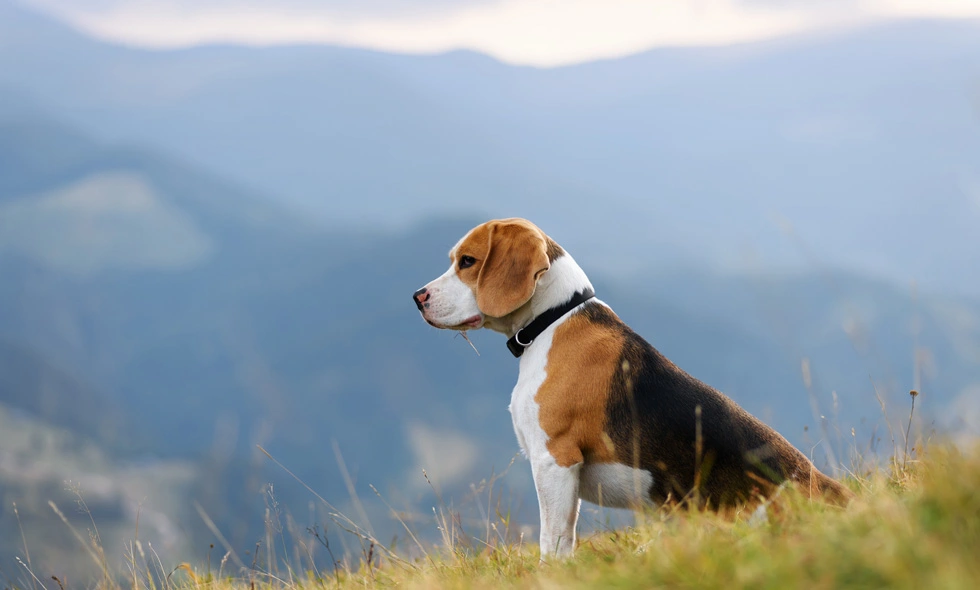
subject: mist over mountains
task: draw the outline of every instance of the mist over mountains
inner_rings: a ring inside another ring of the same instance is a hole
[[[249,548],[261,534],[269,481],[280,504],[307,521],[308,493],[254,449],[259,443],[332,503],[354,513],[334,449],[338,449],[381,539],[400,533],[366,484],[374,484],[394,506],[426,515],[435,498],[419,471],[424,467],[445,497],[466,498],[472,484],[507,466],[517,451],[506,408],[517,371],[498,334],[472,334],[480,357],[460,338],[421,323],[408,296],[446,268],[445,252],[467,229],[493,215],[527,215],[572,253],[590,275],[601,299],[678,365],[734,398],[824,465],[855,449],[890,447],[875,388],[893,417],[905,416],[908,388],[921,387],[921,430],[961,428],[980,398],[980,287],[977,233],[980,131],[972,104],[980,71],[980,27],[970,23],[902,23],[833,36],[714,49],[659,50],[628,58],[551,70],[511,67],[468,52],[418,58],[328,47],[247,48],[217,47],[155,53],[103,44],[0,0],[0,424],[0,554],[6,563],[18,552],[9,500],[37,506],[20,514],[56,563],[71,550],[53,542],[60,530],[41,498],[62,497],[65,479],[99,491],[100,521],[126,539],[140,500],[156,520],[145,534],[170,541],[172,560],[202,550],[213,538],[192,506],[197,501],[238,548]],[[535,508],[528,467],[520,459],[504,481],[518,521],[534,523]]]

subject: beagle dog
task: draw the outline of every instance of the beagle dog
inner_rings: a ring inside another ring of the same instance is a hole
[[[811,461],[774,430],[739,407],[733,400],[681,370],[631,329],[606,304],[596,298],[590,280],[567,252],[530,221],[515,218],[490,221],[472,229],[450,251],[451,266],[445,273],[414,293],[413,298],[425,322],[436,328],[458,330],[486,328],[506,334],[508,348],[519,360],[519,373],[509,406],[518,442],[530,462],[540,510],[540,547],[542,558],[570,556],[575,546],[580,499],[610,507],[635,508],[673,503],[692,503],[714,509],[729,509],[764,499],[786,481],[808,496],[845,504],[852,492],[816,469]]]

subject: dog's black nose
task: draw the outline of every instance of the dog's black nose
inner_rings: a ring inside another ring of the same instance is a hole
[[[428,294],[427,289],[423,287],[417,291],[413,294],[413,298],[416,304],[419,311],[423,311],[424,307],[423,306],[424,302],[427,301],[430,295]]]

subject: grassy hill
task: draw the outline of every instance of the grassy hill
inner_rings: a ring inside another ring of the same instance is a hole
[[[581,538],[575,557],[567,562],[539,563],[537,546],[502,514],[492,514],[482,523],[466,527],[454,519],[451,507],[437,506],[433,523],[407,522],[407,530],[438,526],[443,541],[435,544],[415,543],[411,531],[396,543],[380,544],[366,534],[349,536],[348,554],[320,543],[319,530],[299,533],[279,528],[279,513],[271,512],[269,533],[250,556],[215,549],[203,552],[198,563],[173,563],[136,539],[127,544],[128,570],[100,574],[101,547],[93,543],[77,551],[91,553],[93,578],[103,588],[206,588],[221,589],[267,588],[284,589],[378,587],[422,588],[577,587],[649,588],[654,587],[687,588],[974,588],[980,569],[980,497],[975,492],[980,483],[980,446],[964,450],[938,443],[884,468],[859,469],[846,480],[858,497],[846,510],[812,503],[787,490],[769,504],[767,521],[758,521],[743,513],[727,519],[710,513],[665,509],[640,515],[633,527],[603,529]],[[32,588],[30,576],[21,571],[10,587]],[[34,572],[50,586],[50,572]],[[406,516],[392,515],[404,524]]]

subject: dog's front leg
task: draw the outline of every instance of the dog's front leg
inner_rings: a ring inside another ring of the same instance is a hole
[[[542,561],[551,557],[561,558],[571,556],[575,547],[576,537],[576,526],[580,508],[579,489],[581,462],[568,467],[559,466],[550,454],[544,452],[542,457],[532,460],[532,471],[539,503],[540,517],[540,551]]]

